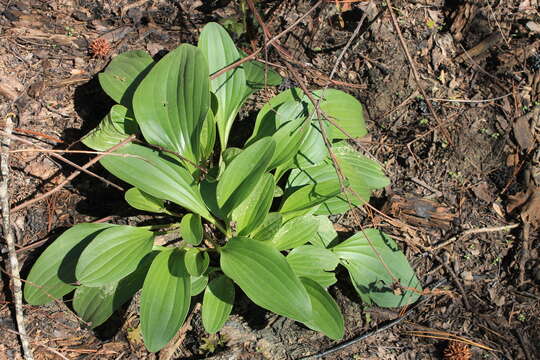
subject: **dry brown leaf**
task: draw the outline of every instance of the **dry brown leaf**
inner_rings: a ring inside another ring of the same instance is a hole
[[[534,144],[534,138],[530,129],[529,121],[529,117],[525,116],[521,116],[516,119],[513,125],[513,129],[514,135],[518,144],[522,150],[527,150],[531,148]]]
[[[538,188],[533,189],[530,197],[526,204],[525,204],[521,213],[521,217],[524,222],[529,224],[534,230],[540,228],[540,187],[536,187]]]
[[[11,101],[15,100],[22,91],[23,91],[24,87],[17,79],[10,77],[5,74],[0,74],[0,95]]]
[[[511,213],[516,209],[524,205],[527,201],[529,197],[530,193],[529,191],[524,191],[522,192],[517,193],[514,195],[509,195],[508,198],[508,203],[506,208],[508,213]]]

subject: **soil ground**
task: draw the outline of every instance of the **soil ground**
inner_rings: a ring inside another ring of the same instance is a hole
[[[537,0],[443,1],[392,1],[399,26],[419,77],[418,85],[384,1],[360,1],[338,5],[330,0],[308,16],[281,40],[283,45],[293,56],[308,86],[314,89],[327,85],[326,77],[336,68],[335,83],[330,85],[351,93],[363,102],[370,136],[362,140],[363,148],[382,162],[393,184],[375,196],[372,204],[394,220],[359,212],[364,224],[356,224],[349,215],[335,219],[337,231],[352,232],[361,225],[379,225],[398,240],[426,288],[428,298],[405,321],[324,357],[328,359],[442,359],[450,335],[471,341],[472,359],[540,359],[540,235],[540,167],[540,14]],[[214,20],[228,26],[239,46],[249,52],[262,45],[262,35],[240,1],[135,0],[0,0],[0,112],[3,118],[9,111],[18,114],[15,134],[32,142],[34,146],[15,142],[11,149],[84,149],[78,140],[99,122],[113,103],[101,90],[95,77],[114,55],[132,49],[144,49],[157,58],[183,42],[194,43],[203,24]],[[332,348],[338,344],[285,318],[276,317],[241,299],[219,338],[210,338],[203,332],[199,315],[195,314],[173,359],[296,359]],[[153,359],[161,356],[147,353],[137,333],[136,300],[95,331],[87,330],[68,309],[67,305],[23,306],[35,359]],[[81,175],[52,197],[11,213],[24,277],[40,252],[61,232],[75,223],[104,219],[120,223],[139,224],[147,216],[127,209],[121,193],[89,175]],[[12,152],[10,193],[13,208],[51,189],[75,170],[40,151]],[[363,306],[345,280],[332,289],[346,318],[346,341],[399,317],[400,312]],[[0,359],[21,359],[5,255],[0,286]],[[256,2],[272,34],[278,34],[311,8],[315,2],[286,0]],[[109,56],[93,57],[88,46],[96,38],[105,38],[113,45]],[[250,101],[250,109],[258,108],[273,89]],[[92,157],[70,154],[65,157],[82,165]],[[269,50],[268,62],[280,64],[279,56]],[[91,170],[114,181],[103,169],[96,165]],[[255,110],[241,113],[248,126]],[[349,48],[338,63],[338,58],[352,38]],[[431,99],[433,113],[420,89]],[[278,67],[290,86],[289,75]],[[364,14],[362,26],[354,33]]]

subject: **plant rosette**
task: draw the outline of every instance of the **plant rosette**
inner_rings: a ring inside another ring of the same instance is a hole
[[[87,223],[77,224],[58,237],[42,254],[31,269],[24,291],[26,301],[33,305],[45,304],[74,291],[73,308],[81,318],[96,328],[140,290],[140,324],[145,347],[152,352],[158,351],[170,341],[185,321],[195,296],[202,296],[202,323],[209,334],[218,332],[231,314],[237,286],[257,305],[277,314],[291,318],[334,339],[341,339],[344,333],[343,317],[336,302],[327,290],[336,282],[335,270],[339,266],[345,267],[354,288],[365,303],[386,307],[404,306],[417,300],[421,287],[413,270],[393,240],[376,229],[366,229],[346,239],[341,239],[328,218],[369,201],[372,191],[387,186],[389,181],[378,164],[360,153],[347,143],[347,136],[360,137],[366,134],[362,105],[351,95],[335,89],[314,90],[312,94],[327,117],[333,120],[317,119],[314,107],[300,89],[291,88],[270,99],[258,112],[251,135],[240,147],[229,147],[229,139],[238,113],[249,96],[261,88],[281,84],[280,76],[256,61],[249,61],[213,79],[211,75],[245,56],[234,44],[227,32],[219,24],[211,23],[203,27],[197,47],[184,43],[156,62],[144,51],[130,51],[116,56],[98,78],[104,90],[116,103],[102,122],[83,139],[85,146],[104,152],[135,134],[139,140],[122,146],[102,159],[101,163],[110,173],[134,187],[125,193],[126,202],[134,208],[173,219],[171,226],[135,226]],[[156,235],[179,230],[178,242],[169,247],[155,246]],[[330,156],[323,134],[327,134],[334,160]],[[339,165],[344,179],[339,179],[333,161]],[[396,292],[396,280],[401,286]]]

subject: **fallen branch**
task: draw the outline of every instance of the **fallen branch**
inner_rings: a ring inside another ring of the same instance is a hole
[[[81,174],[81,171],[75,171],[63,181],[54,188],[48,192],[27,201],[11,209],[12,213],[18,211],[50,196],[63,188],[67,184],[80,174]],[[137,135],[132,135],[118,144],[114,146],[109,149],[104,153],[97,156],[82,166],[83,170],[88,168],[96,163],[104,157],[123,146],[129,143],[135,139]]]
[[[435,251],[447,246],[461,238],[468,235],[481,233],[494,232],[507,231],[516,228],[521,224],[510,224],[504,226],[490,227],[474,229],[470,229],[465,231],[459,235],[451,238],[431,248],[426,249],[431,252]]]
[[[2,135],[7,136],[16,141],[21,142],[27,145],[36,146],[37,152],[50,152],[51,156],[70,165],[83,172],[98,179],[107,184],[121,191],[125,191],[123,188],[100,176],[76,164],[62,156],[57,153],[57,151],[53,151],[44,148],[40,146],[36,145],[29,141],[13,135],[9,135],[5,132],[1,132]],[[72,151],[62,151],[65,152],[74,152]],[[32,149],[24,149],[27,150],[36,150]],[[9,151],[11,152],[17,152],[16,151]]]
[[[12,277],[13,285],[13,294],[15,305],[16,321],[25,360],[33,360],[33,356],[32,351],[29,345],[24,319],[22,301],[22,285],[19,272],[19,264],[16,253],[15,243],[12,231],[10,216],[10,199],[8,189],[10,168],[9,165],[9,148],[11,141],[10,136],[13,130],[13,123],[12,119],[16,114],[10,113],[4,118],[5,128],[5,133],[9,136],[2,137],[1,161],[0,170],[1,174],[0,193],[0,200],[2,208],[3,230],[6,243],[7,243],[11,273],[16,275]]]

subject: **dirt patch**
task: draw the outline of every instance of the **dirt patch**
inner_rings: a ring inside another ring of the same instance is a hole
[[[403,39],[414,60],[421,84],[440,121],[436,120],[417,85],[385,3],[367,1],[336,5],[332,0],[309,15],[281,40],[311,89],[327,85],[326,77],[335,69],[334,86],[353,94],[364,103],[371,137],[362,140],[363,147],[382,162],[393,183],[372,201],[395,220],[359,213],[364,223],[358,225],[350,214],[336,219],[336,230],[346,233],[365,225],[379,225],[398,240],[429,293],[429,300],[418,306],[408,318],[382,332],[327,355],[326,359],[442,359],[450,334],[473,342],[472,359],[534,359],[540,357],[539,336],[540,267],[537,211],[540,180],[540,119],[537,111],[540,99],[540,42],[538,4],[535,0],[479,1],[393,1]],[[227,26],[238,44],[248,52],[263,45],[262,36],[249,13],[233,1],[77,1],[1,0],[0,5],[0,114],[17,113],[16,134],[46,149],[84,149],[78,140],[106,114],[112,103],[100,89],[95,77],[114,55],[132,49],[144,49],[157,58],[182,42],[194,43],[203,24],[215,20]],[[177,359],[295,359],[327,350],[338,344],[294,322],[262,311],[244,298],[235,305],[234,314],[217,339],[203,332],[199,315],[195,313],[184,343],[176,350]],[[89,330],[62,304],[56,303],[43,307],[25,306],[26,321],[37,359],[143,359],[156,358],[143,348],[137,330],[137,299],[94,332]],[[54,196],[12,214],[23,277],[43,248],[69,225],[102,219],[136,225],[147,218],[125,209],[121,193],[92,177],[83,174]],[[10,193],[13,208],[44,193],[66,178],[75,169],[41,151],[12,152]],[[339,274],[340,282],[332,290],[346,318],[346,341],[400,317],[400,312],[365,307],[346,283],[345,274]],[[4,271],[0,296],[0,359],[20,358],[8,276]],[[285,29],[314,5],[308,1],[262,1],[257,4],[273,35]],[[113,47],[106,57],[91,56],[90,45],[97,38],[106,38]],[[257,108],[271,95],[270,91],[251,100],[250,107]],[[91,159],[86,155],[65,155],[80,165]],[[96,165],[91,170],[111,181],[117,181]],[[278,64],[280,59],[270,50],[267,61]],[[339,63],[337,59],[353,35],[353,41]],[[33,147],[15,142],[11,150],[29,149]],[[281,66],[286,86],[295,85]],[[241,116],[249,122],[250,110]],[[363,25],[355,31],[365,14]]]

